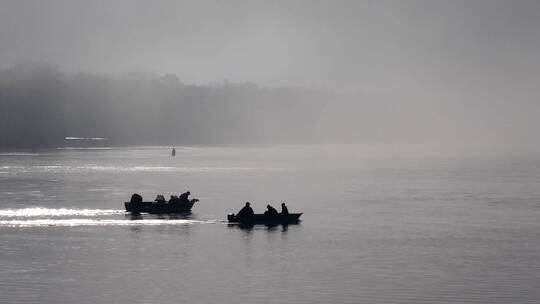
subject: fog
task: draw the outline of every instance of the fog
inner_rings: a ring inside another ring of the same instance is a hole
[[[540,2],[483,0],[471,1],[122,1],[0,1],[0,103],[2,114],[1,148],[60,145],[65,136],[106,137],[116,144],[320,143],[349,143],[395,147],[413,146],[426,151],[449,150],[459,154],[480,151],[485,154],[510,153],[538,154],[540,143],[535,131],[539,129],[540,99]]]
[[[315,129],[331,96],[326,92],[294,88],[261,88],[251,83],[237,84],[226,81],[222,85],[206,86],[187,85],[180,82],[177,76],[170,74],[162,76],[139,72],[127,73],[116,77],[82,73],[69,75],[52,66],[44,65],[18,65],[0,72],[2,99],[2,144],[5,148],[16,147],[48,147],[63,146],[65,139],[72,140],[78,137],[105,139],[91,144],[128,145],[226,144],[267,143],[312,143],[318,139]]]

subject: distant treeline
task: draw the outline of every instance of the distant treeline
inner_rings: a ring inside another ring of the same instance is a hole
[[[107,145],[139,145],[261,143],[282,143],[313,142],[317,136],[314,129],[323,115],[332,94],[326,92],[294,88],[262,88],[252,84],[234,84],[226,82],[216,86],[184,85],[175,75],[157,76],[151,74],[133,73],[116,76],[85,74],[68,75],[54,67],[46,65],[21,65],[0,71],[0,149],[54,147],[66,145],[65,137],[107,138]]]

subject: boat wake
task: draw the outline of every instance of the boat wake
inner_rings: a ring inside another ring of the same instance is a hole
[[[166,225],[186,225],[198,223],[216,223],[216,221],[208,220],[203,221],[187,218],[170,217],[166,218],[154,215],[149,215],[142,217],[134,217],[128,216],[124,210],[106,209],[81,209],[59,208],[50,208],[36,207],[34,208],[8,209],[0,209],[0,227],[65,227],[88,226],[140,226],[145,225],[149,226]]]
[[[0,219],[4,217],[12,218],[15,217],[19,218],[36,217],[51,217],[74,216],[83,216],[88,217],[103,216],[119,214],[123,214],[126,212],[124,210],[102,209],[79,209],[57,208],[47,208],[38,207],[34,208],[10,209],[0,209]]]
[[[120,219],[34,219],[30,220],[0,220],[0,227],[66,227],[89,226],[146,226],[169,225],[187,225],[199,223],[206,223],[206,222],[197,220],[179,219],[169,220],[171,219],[142,219],[138,220]]]

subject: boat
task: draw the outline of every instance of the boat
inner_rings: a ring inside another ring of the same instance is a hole
[[[162,214],[185,213],[190,212],[194,204],[200,200],[196,199],[192,199],[188,201],[184,201],[178,198],[173,198],[168,201],[143,201],[139,202],[133,201],[124,203],[126,211],[135,214],[143,213],[156,214]]]
[[[300,216],[304,213],[290,213],[288,214],[279,214],[276,216],[269,216],[265,214],[254,214],[253,218],[248,219],[250,220],[242,219],[238,218],[235,214],[228,214],[227,218],[229,223],[252,224],[270,224],[268,225],[277,224],[291,224],[298,223]]]

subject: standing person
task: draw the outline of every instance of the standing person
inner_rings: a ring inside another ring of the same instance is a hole
[[[250,206],[250,202],[246,202],[244,207],[237,213],[236,217],[241,220],[248,221],[254,218],[254,212],[253,210]]]
[[[176,155],[176,151],[175,148],[173,148],[171,154],[173,157]]]
[[[282,203],[281,206],[281,214],[284,215],[288,215],[289,213],[287,206],[286,207],[285,203]]]

